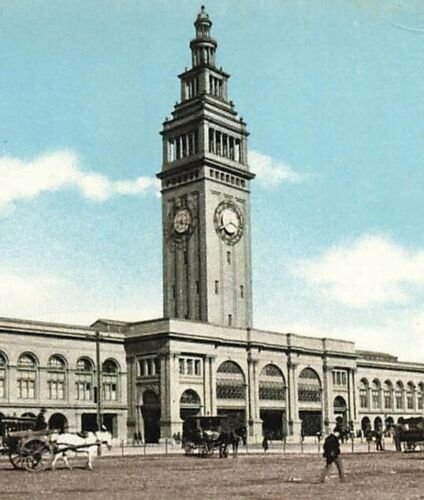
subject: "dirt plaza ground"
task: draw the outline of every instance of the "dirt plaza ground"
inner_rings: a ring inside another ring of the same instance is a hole
[[[0,499],[32,500],[45,499],[106,499],[111,500],[144,499],[310,499],[413,499],[424,498],[424,453],[405,453],[384,452],[379,454],[344,454],[343,458],[346,471],[347,483],[340,484],[335,469],[325,484],[319,484],[318,477],[324,462],[319,455],[306,455],[298,454],[248,455],[225,459],[176,456],[154,456],[104,457],[97,460],[93,471],[82,469],[83,462],[79,459],[74,459],[75,470],[69,471],[64,469],[34,473],[14,471],[5,459],[0,462]]]

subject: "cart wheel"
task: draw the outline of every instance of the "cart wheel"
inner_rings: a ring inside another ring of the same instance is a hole
[[[24,467],[22,463],[22,459],[19,448],[18,450],[8,452],[9,460],[12,465],[16,470],[20,470],[24,469]]]
[[[34,472],[43,471],[51,467],[53,456],[53,450],[51,444],[44,440],[36,439],[32,439],[22,444],[20,451],[22,468],[30,472]]]

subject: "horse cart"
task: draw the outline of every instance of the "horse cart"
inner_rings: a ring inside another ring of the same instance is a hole
[[[404,443],[404,450],[408,452],[409,451],[424,450],[424,417],[412,417],[410,418],[404,418],[399,422],[398,427],[398,434],[400,443]]]
[[[67,456],[70,452],[74,455],[82,453],[87,456],[87,467],[92,470],[92,461],[102,444],[106,444],[110,450],[112,443],[111,433],[105,430],[85,433],[81,435],[69,433],[60,433],[54,430],[47,430],[33,431],[35,419],[22,417],[0,417],[0,453],[8,456],[11,463],[15,469],[33,472],[42,471],[50,468],[54,470],[57,459],[62,459],[70,470],[71,468]]]
[[[225,458],[228,456],[228,446],[232,444],[233,454],[237,455],[238,446],[241,439],[244,439],[243,430],[240,426],[239,422],[236,422],[226,415],[218,416],[195,416],[189,417],[184,421],[183,432],[183,447],[186,456],[199,456],[204,458],[212,456],[216,450],[219,452],[219,458]]]
[[[44,470],[49,467],[53,459],[54,449],[47,431],[32,431],[36,419],[27,417],[2,417],[0,420],[0,438],[1,442],[0,451],[3,455],[8,455],[10,462],[14,468],[20,470],[35,471]]]

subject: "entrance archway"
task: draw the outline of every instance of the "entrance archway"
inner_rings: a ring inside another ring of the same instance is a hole
[[[262,370],[259,377],[259,389],[260,417],[262,421],[262,429],[263,435],[272,440],[282,439],[286,432],[285,426],[286,386],[285,380],[282,371],[275,364],[268,364]]]
[[[141,410],[144,422],[144,438],[146,443],[158,443],[160,436],[160,415],[161,417],[160,401],[158,396],[153,390],[147,390],[143,393],[142,400],[143,404]]]
[[[364,435],[371,430],[371,426],[370,419],[366,416],[361,419],[361,428]]]
[[[201,408],[201,401],[199,396],[196,391],[191,389],[187,389],[182,393],[180,400],[180,418],[183,420],[191,416],[199,415]]]
[[[340,432],[344,432],[347,427],[347,405],[345,400],[342,396],[338,396],[334,399],[333,406],[333,410],[336,422],[336,426]]]
[[[34,413],[30,412],[26,412],[22,414],[22,417],[25,418],[31,418],[35,419],[36,417],[36,415]]]
[[[301,430],[302,436],[316,436],[321,430],[322,409],[321,386],[321,381],[316,371],[309,367],[302,369],[299,375],[298,383],[299,418],[301,421]]]
[[[383,425],[381,417],[377,416],[374,420],[374,430],[382,430],[383,426]]]
[[[54,430],[56,430],[62,433],[66,432],[68,427],[68,423],[66,418],[63,414],[59,413],[54,413],[49,419],[48,423],[49,429]]]

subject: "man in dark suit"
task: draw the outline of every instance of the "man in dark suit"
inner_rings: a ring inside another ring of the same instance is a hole
[[[45,417],[46,412],[46,408],[42,408],[37,416],[33,431],[39,431],[47,429],[48,426]]]
[[[326,437],[323,447],[324,451],[323,455],[326,460],[326,464],[321,474],[320,478],[320,482],[325,482],[328,473],[333,462],[336,464],[338,470],[340,481],[344,483],[345,479],[342,461],[340,454],[339,433],[335,430]]]

